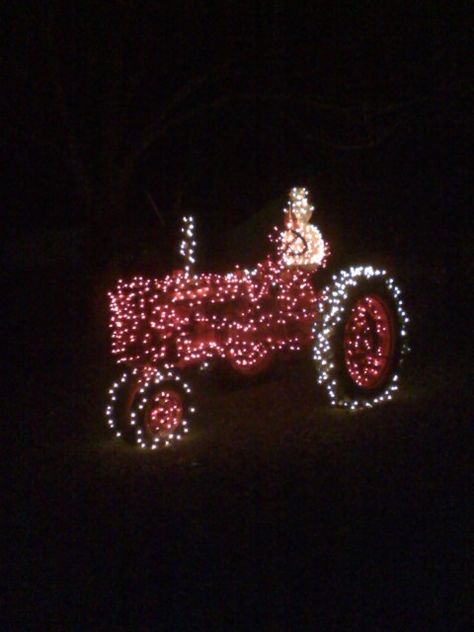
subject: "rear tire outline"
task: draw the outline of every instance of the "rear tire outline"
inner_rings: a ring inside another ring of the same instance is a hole
[[[352,409],[369,408],[392,398],[394,391],[398,390],[398,370],[405,354],[408,352],[407,327],[409,320],[405,311],[400,291],[393,278],[389,277],[385,270],[378,270],[370,266],[342,270],[338,275],[333,276],[333,283],[324,288],[320,304],[320,312],[322,316],[313,331],[315,340],[313,356],[318,370],[318,383],[325,385],[331,404]],[[369,294],[379,295],[389,309],[394,327],[394,349],[391,369],[378,386],[372,389],[366,389],[356,385],[346,370],[344,354],[344,329],[349,315],[358,299]]]

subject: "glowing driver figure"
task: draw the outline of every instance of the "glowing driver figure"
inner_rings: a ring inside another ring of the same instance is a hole
[[[308,191],[304,188],[291,188],[289,201],[285,213],[285,229],[282,238],[283,261],[285,265],[292,267],[316,268],[320,266],[325,256],[325,244],[319,229],[314,225],[309,223],[315,206],[310,205],[308,199]]]

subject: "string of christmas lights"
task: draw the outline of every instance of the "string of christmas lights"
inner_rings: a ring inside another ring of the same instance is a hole
[[[346,301],[352,289],[373,277],[382,279],[394,300],[403,339],[408,321],[400,296],[400,290],[384,271],[366,267],[351,268],[333,277],[334,283],[319,292],[315,286],[315,271],[326,264],[329,248],[318,229],[309,223],[313,210],[305,188],[293,188],[285,212],[285,230],[275,229],[270,238],[274,251],[252,270],[237,267],[227,274],[195,273],[195,230],[193,217],[183,217],[180,253],[185,263],[184,268],[160,279],[137,276],[126,282],[120,278],[114,291],[109,293],[112,352],[117,362],[129,368],[111,388],[106,414],[109,425],[120,438],[125,431],[139,447],[155,449],[160,445],[169,445],[188,432],[190,386],[182,380],[180,372],[195,364],[202,370],[217,358],[227,360],[235,370],[248,375],[266,367],[271,356],[282,351],[296,352],[314,343],[314,357],[319,373],[318,382],[325,385],[331,402],[354,410],[390,399],[397,388],[398,376],[388,360],[393,354],[389,312],[378,296],[363,296],[349,314]],[[343,344],[346,373],[361,392],[361,397],[351,398],[341,390],[334,359],[335,331],[344,318],[346,323]],[[383,392],[372,387],[384,382]]]
[[[320,314],[322,318],[315,320],[313,332],[315,343],[313,356],[318,370],[318,383],[325,385],[331,404],[348,408],[352,410],[367,408],[391,399],[398,386],[399,375],[396,370],[387,376],[388,380],[381,392],[364,388],[365,384],[370,384],[370,373],[373,367],[367,366],[360,372],[351,361],[351,352],[355,351],[359,344],[363,344],[368,339],[360,332],[360,340],[356,339],[351,343],[346,343],[345,356],[349,371],[355,384],[361,387],[357,397],[352,398],[343,392],[341,381],[338,377],[338,369],[334,357],[334,338],[337,327],[345,318],[349,324],[360,318],[364,327],[365,317],[361,309],[366,309],[363,302],[356,306],[356,313],[352,315],[348,314],[349,294],[362,283],[373,278],[381,279],[396,305],[397,319],[401,325],[398,332],[401,340],[400,356],[404,356],[409,350],[407,339],[407,327],[409,320],[405,310],[400,291],[393,278],[388,277],[385,270],[375,269],[371,266],[360,266],[343,270],[337,275],[333,276],[333,284],[325,287],[322,292],[322,299],[319,303]],[[365,356],[377,361],[377,355],[383,356],[388,350],[382,345]],[[366,299],[371,300],[369,295]],[[350,347],[353,343],[355,348]]]
[[[160,280],[136,277],[129,283],[119,280],[116,290],[109,294],[111,310],[112,352],[117,358],[117,362],[131,365],[138,363],[156,366],[165,362],[180,366],[195,364],[217,357],[237,359],[244,367],[250,360],[245,360],[245,348],[258,356],[263,344],[268,350],[299,350],[311,334],[311,327],[316,311],[316,295],[307,270],[289,270],[279,261],[269,257],[252,271],[237,269],[225,275],[211,274],[191,275],[185,271],[179,271]]]
[[[287,266],[309,267],[315,269],[320,266],[327,255],[327,247],[318,228],[309,222],[315,207],[309,203],[308,192],[305,188],[293,187],[290,192],[290,197],[285,211],[285,230],[282,237],[283,263]]]
[[[183,223],[181,229],[183,236],[180,244],[179,251],[185,262],[185,273],[189,274],[193,268],[196,262],[195,255],[195,249],[197,244],[195,240],[195,229],[194,218],[191,216],[183,216]]]
[[[125,371],[109,390],[109,400],[106,410],[107,423],[117,438],[130,433],[130,441],[141,448],[155,449],[161,445],[170,446],[173,441],[180,441],[189,431],[189,422],[187,416],[193,415],[197,409],[190,404],[192,391],[190,386],[179,374],[167,367],[161,371],[151,367],[144,367],[141,371],[137,367],[131,371]],[[120,400],[129,398],[134,395],[132,404],[129,408]],[[127,418],[122,419],[124,410]]]

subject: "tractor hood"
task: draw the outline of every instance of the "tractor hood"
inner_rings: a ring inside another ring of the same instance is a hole
[[[238,270],[225,277],[229,282],[222,283],[223,277],[217,274],[191,275],[179,270],[161,279],[136,277],[127,282],[120,279],[113,291],[109,292],[111,341],[113,354],[118,362],[132,365],[162,362],[170,359],[169,354],[175,340],[187,328],[191,326],[194,312],[205,310],[207,305],[231,301],[241,294],[245,283],[243,274]]]

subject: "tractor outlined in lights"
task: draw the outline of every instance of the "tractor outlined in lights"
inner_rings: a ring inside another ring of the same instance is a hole
[[[319,384],[325,387],[331,403],[351,410],[374,406],[391,398],[398,385],[398,371],[402,357],[407,350],[406,328],[408,320],[396,283],[385,270],[366,266],[349,268],[334,275],[329,285],[319,284],[317,271],[327,263],[328,248],[317,228],[308,222],[312,212],[306,189],[293,188],[286,211],[285,229],[271,238],[272,252],[251,270],[236,267],[227,274],[194,272],[195,255],[194,224],[191,217],[184,217],[180,251],[185,261],[183,268],[162,278],[135,277],[127,282],[120,280],[110,294],[112,353],[124,370],[110,388],[106,414],[108,423],[117,436],[141,447],[154,449],[185,437],[194,411],[191,386],[187,377],[189,368],[224,362],[238,375],[250,378],[263,373],[277,360],[312,346]]]

